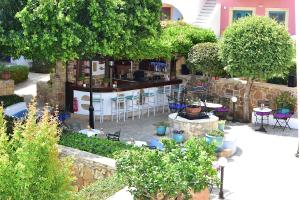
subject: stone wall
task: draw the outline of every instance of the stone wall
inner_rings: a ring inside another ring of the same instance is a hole
[[[51,74],[49,82],[38,82],[37,85],[37,101],[43,103],[43,104],[48,103],[53,107],[58,106],[59,109],[64,109],[65,105],[65,90],[66,74],[66,70],[64,64],[61,62],[57,62],[56,65],[56,72],[55,74]]]
[[[14,94],[14,81],[12,80],[0,80],[0,96],[3,96],[10,95]]]
[[[72,158],[74,163],[73,166],[74,173],[76,177],[76,181],[75,185],[77,188],[79,190],[88,185],[96,181],[96,180],[100,180],[112,175],[115,172],[116,168],[116,161],[112,159],[100,156],[68,147],[63,146],[59,146],[59,153],[60,157],[70,157]]]
[[[243,106],[245,89],[246,85],[246,81],[235,79],[227,79],[221,79],[212,81],[212,85],[211,86],[210,91],[213,96],[228,96],[226,97],[236,96],[238,100],[236,104],[236,115],[238,119],[242,119],[243,113]],[[271,103],[271,108],[276,110],[274,100],[277,95],[284,91],[288,91],[297,96],[296,91],[298,89],[289,87],[282,85],[271,84],[269,83],[255,82],[252,87],[250,97],[250,111],[252,111],[254,107],[257,107],[259,100],[269,100]],[[251,115],[251,113],[248,114]],[[232,111],[232,106],[231,109]]]

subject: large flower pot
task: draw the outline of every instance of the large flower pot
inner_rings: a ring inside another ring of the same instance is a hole
[[[184,141],[184,135],[183,134],[173,133],[173,138],[176,142],[177,143],[183,143]]]
[[[210,196],[210,194],[208,188],[204,189],[204,190],[200,192],[192,193],[192,200],[209,200]]]
[[[164,136],[166,132],[166,128],[168,127],[164,126],[158,126],[156,129],[156,131],[157,135],[162,136]]]
[[[194,116],[198,116],[200,114],[201,110],[201,106],[189,106],[185,108],[187,115],[192,117]]]
[[[5,80],[9,80],[10,78],[10,72],[6,71],[3,71],[1,74],[1,79]]]
[[[212,136],[208,134],[206,134],[205,139],[206,137],[206,142],[210,144],[213,143],[217,146],[218,150],[220,150],[222,148],[223,144],[223,137]]]

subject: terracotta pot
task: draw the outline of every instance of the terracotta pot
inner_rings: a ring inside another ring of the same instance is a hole
[[[82,86],[83,85],[83,81],[77,81],[77,85]]]
[[[199,115],[199,114],[201,111],[201,106],[188,106],[190,107],[186,107],[186,111],[187,115],[191,116],[195,116]]]
[[[210,196],[210,194],[208,188],[204,189],[204,190],[200,192],[192,193],[192,200],[209,200]]]
[[[10,77],[10,72],[6,71],[3,71],[1,74],[1,79],[5,80],[9,80],[11,76]]]

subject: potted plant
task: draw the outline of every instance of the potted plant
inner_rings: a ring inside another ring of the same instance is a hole
[[[187,105],[185,109],[187,115],[191,117],[194,117],[199,115],[201,111],[201,102],[199,102],[199,99],[192,97],[188,97],[186,100],[186,105]]]
[[[1,74],[1,79],[5,80],[9,80],[11,76],[9,70],[5,69],[4,69]]]
[[[283,91],[285,92],[281,92],[278,96],[277,95],[275,99],[276,109],[281,113],[286,114],[293,111],[295,107],[297,99],[296,98],[293,94],[287,91]]]
[[[218,128],[219,130],[224,132],[226,120],[222,120],[218,121]]]
[[[86,78],[82,75],[78,78],[77,85],[82,86],[85,79]]]
[[[207,189],[210,185],[218,185],[219,181],[216,168],[215,170],[213,163],[216,159],[215,146],[206,143],[204,139],[192,138],[183,145],[177,144],[172,140],[163,140],[164,147],[164,151],[155,150],[151,150],[148,148],[140,148],[129,151],[123,152],[117,161],[117,171],[120,178],[127,183],[129,190],[135,199],[143,200],[146,199],[158,200],[177,199],[209,200],[209,193]]]
[[[104,87],[108,87],[110,82],[110,79],[106,77],[105,76],[102,80]]]
[[[167,127],[169,127],[169,123],[164,121],[162,121],[154,124],[156,127],[156,134],[160,136],[164,136],[166,132]]]
[[[210,131],[206,134],[205,139],[206,137],[206,142],[210,144],[213,143],[217,146],[218,149],[216,150],[220,150],[221,149],[223,144],[224,132],[218,129],[214,129]]]
[[[173,133],[173,138],[176,142],[177,143],[183,143],[185,139],[184,136],[184,131],[182,130],[174,130]]]

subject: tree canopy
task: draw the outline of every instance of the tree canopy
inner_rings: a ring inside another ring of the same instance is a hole
[[[223,64],[220,59],[219,56],[219,48],[217,43],[199,43],[192,47],[189,52],[187,61],[189,69],[193,72],[202,72],[208,75],[213,76],[221,76],[225,74],[226,74]]]
[[[20,40],[24,45],[19,45],[19,50],[12,51],[12,55],[19,55],[19,51],[26,57],[31,58],[38,58],[52,61],[59,60],[66,60],[80,58],[87,58],[94,57],[97,53],[103,56],[116,57],[132,57],[133,51],[136,43],[147,38],[156,37],[160,30],[160,17],[161,1],[159,0],[97,0],[66,0],[62,1],[50,0],[28,0],[22,10],[15,15],[21,24],[22,34]]]
[[[227,66],[226,70],[234,76],[243,77],[248,77],[252,79],[259,78],[269,78],[275,76],[279,76],[288,73],[288,69],[293,58],[293,44],[288,32],[284,26],[279,24],[274,20],[267,17],[262,17],[255,16],[251,17],[247,17],[239,20],[226,29],[220,44],[221,56]]]

